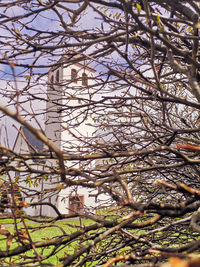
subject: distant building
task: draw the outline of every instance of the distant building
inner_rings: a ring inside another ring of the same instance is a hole
[[[84,118],[84,114],[79,114],[79,109],[75,110],[79,105],[87,103],[85,101],[89,98],[92,93],[94,81],[94,76],[95,70],[92,68],[84,61],[70,65],[67,64],[67,60],[64,56],[61,60],[63,64],[59,67],[50,71],[48,80],[47,99],[47,114],[45,132],[48,138],[53,142],[54,142],[59,149],[68,153],[83,153],[84,142],[88,138],[92,137],[94,130],[92,126],[93,122],[88,113],[87,119]],[[95,199],[89,195],[92,194],[91,190],[83,188],[69,188],[61,190],[57,199],[57,206],[60,212],[65,213],[72,213],[76,211],[84,212],[84,209],[88,209],[95,206]],[[76,163],[66,162],[66,167],[79,167]],[[77,117],[74,120],[73,117]],[[85,140],[82,142],[81,139]]]
[[[76,63],[72,65],[67,65],[67,61],[64,56],[61,60],[63,64],[57,68],[52,69],[49,73],[48,81],[47,94],[46,119],[45,132],[46,136],[61,150],[67,153],[84,153],[84,142],[91,138],[94,131],[92,124],[93,122],[89,112],[86,119],[84,114],[79,114],[78,105],[86,104],[92,94],[92,86],[94,83],[94,70],[84,62]],[[74,186],[60,190],[59,194],[51,194],[44,200],[56,206],[61,213],[68,214],[76,212],[88,212],[96,205],[92,190]],[[33,153],[41,152],[44,148],[43,143],[39,140],[26,129],[22,127],[19,132],[14,145],[14,150],[18,153]],[[49,206],[39,205],[34,208],[28,207],[25,211],[29,214],[35,216],[55,216],[54,210]],[[53,188],[56,177],[48,177],[48,179],[39,179],[35,186],[31,185],[31,190],[37,190],[41,192]],[[42,194],[37,198],[32,199],[30,193],[29,195],[24,196],[27,202],[41,202]],[[41,165],[33,159],[30,163],[33,167],[43,170],[42,163]],[[67,168],[74,167],[79,167],[76,162],[69,162],[65,162]],[[44,163],[53,167],[55,164],[55,160],[49,160]],[[15,173],[15,175],[23,175],[20,173]],[[22,186],[27,187],[27,183]],[[75,120],[71,118],[75,116]]]

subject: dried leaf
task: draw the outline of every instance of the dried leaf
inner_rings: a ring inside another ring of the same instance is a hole
[[[7,241],[6,240],[7,251],[9,249],[12,244],[13,236],[11,235],[9,235]]]
[[[179,149],[183,149],[189,151],[200,151],[200,146],[189,144],[182,144],[174,143],[175,146]]]
[[[25,208],[30,207],[30,204],[25,201],[20,201],[20,206],[21,206]]]
[[[169,259],[170,267],[189,267],[188,263],[184,260],[181,259],[177,257],[173,257]]]
[[[9,230],[5,227],[2,225],[0,227],[0,234],[3,235],[9,236],[10,234]]]

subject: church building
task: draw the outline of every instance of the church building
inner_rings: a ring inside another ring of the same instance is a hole
[[[47,92],[46,101],[47,99],[46,112],[45,135],[61,150],[68,154],[72,154],[74,153],[81,154],[87,151],[85,145],[89,139],[93,137],[94,130],[92,116],[88,104],[92,94],[95,70],[84,61],[79,62],[72,65],[67,65],[67,60],[64,56],[59,62],[60,64],[49,71],[47,86]],[[73,187],[66,187],[58,192],[60,193],[50,195],[45,201],[53,204],[61,213],[66,214],[76,213],[77,211],[82,213],[89,212],[92,208],[96,206],[94,192],[90,189],[75,186]],[[27,152],[42,151],[44,149],[42,142],[35,137],[26,129],[22,127],[21,128],[14,144],[14,151],[20,153],[25,151]],[[54,210],[49,206],[43,206],[30,207],[26,208],[25,212],[33,216],[47,216],[52,217],[56,215]],[[53,180],[57,178],[55,176],[37,184],[35,188],[39,191],[52,188],[51,179]],[[66,167],[69,168],[74,167],[79,169],[78,162],[66,162]],[[55,160],[50,160],[44,163],[52,167],[55,165]],[[39,202],[40,198],[33,201]],[[25,201],[30,201],[28,197]],[[82,109],[79,108],[81,105]]]

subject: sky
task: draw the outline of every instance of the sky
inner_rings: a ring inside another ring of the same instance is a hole
[[[22,89],[27,81],[22,77],[27,75],[23,74],[24,69],[15,67],[15,71],[16,81],[13,81],[13,72],[12,68],[8,65],[0,64],[0,86],[1,92],[5,92],[4,95],[9,94],[15,94],[16,86],[18,91],[22,91]],[[28,24],[32,29],[47,30],[51,32],[56,32],[59,30],[63,30],[56,16],[48,10],[41,13],[32,21],[32,17],[27,17],[22,21]],[[9,139],[11,147],[17,133],[16,128],[20,125],[11,119],[1,117],[0,120],[1,127],[0,138],[0,143],[5,143],[5,139]],[[90,7],[85,13],[85,17],[79,21],[77,25],[77,29],[87,29],[98,26],[100,22],[96,17],[96,16]],[[6,8],[1,8],[0,13],[2,16],[11,17],[16,17],[25,14],[29,13],[30,9],[25,10],[22,6],[17,5],[13,7],[7,4]],[[9,49],[6,45],[7,40],[10,41],[12,34],[8,31],[1,24],[2,19],[0,22],[0,31],[1,39],[4,43],[3,50],[0,51],[0,56],[3,57],[8,52],[9,54]],[[45,103],[35,101],[30,102],[30,100],[27,102],[24,96],[20,96],[20,102],[24,101],[23,108],[27,110],[31,110],[31,103],[32,107],[40,112],[45,109]],[[26,30],[20,22],[20,19],[18,23],[16,20],[15,25],[7,23],[11,30],[13,28],[22,33],[26,33],[31,36],[35,34],[35,32],[30,30]],[[16,98],[13,99],[14,101],[8,102],[8,100],[5,96],[0,98],[0,103],[4,105],[8,105],[11,110],[15,110],[15,105],[13,105],[16,99]],[[30,63],[32,60],[26,55],[21,55],[19,61],[23,63]],[[45,80],[43,84],[39,89],[34,88],[33,90],[40,90],[44,94],[46,89]],[[44,64],[44,59],[44,58],[38,58],[37,65]],[[40,116],[39,118],[43,127],[44,127],[44,117]],[[45,68],[43,69],[39,69],[38,72],[45,72],[49,70]],[[67,3],[67,6],[72,8],[76,5]],[[32,119],[32,123],[37,127],[37,123]],[[8,3],[7,1],[3,1],[0,3]],[[65,19],[69,20],[68,15]],[[50,61],[45,63],[51,63]],[[15,127],[12,127],[14,123]]]
[[[36,16],[35,20],[31,21],[32,17],[27,17],[24,21],[27,25],[31,26],[32,30],[28,30],[23,27],[23,25],[16,21],[14,25],[7,23],[11,30],[14,27],[14,29],[29,36],[36,34],[32,29],[47,30],[51,32],[56,32],[63,29],[60,24],[56,16],[51,14],[53,13],[48,10]],[[28,77],[29,73],[24,73],[24,69],[15,67],[15,75],[16,81],[13,80],[12,66],[0,64],[0,86],[1,92],[5,92],[15,96],[16,89],[20,92],[24,91],[27,82],[26,77]],[[19,127],[19,124],[8,118],[0,118],[1,127],[0,142],[4,144],[6,139],[9,139],[9,145],[11,148],[17,133],[16,127]],[[19,97],[20,102],[23,102],[22,108],[25,110],[20,113],[23,115],[27,109],[27,113],[32,112],[31,109],[35,109],[37,113],[43,113],[38,118],[43,128],[44,126],[45,117],[44,115],[45,103],[40,101],[33,101],[29,96],[28,100],[24,94]],[[82,29],[87,29],[102,28],[100,17],[89,7],[85,12],[85,16],[77,24],[77,30]],[[25,10],[19,6],[15,6],[14,8],[10,7],[3,9],[2,14],[12,17],[16,17],[29,12],[30,9]],[[32,88],[32,94],[42,94],[39,96],[45,97],[46,83],[45,77],[44,76],[40,85],[35,79],[31,83],[37,85]],[[0,23],[0,30],[3,41],[5,42],[4,49],[0,51],[1,58],[7,52],[6,39],[10,40],[11,35]],[[17,98],[16,95],[10,103],[6,97],[0,99],[0,104],[8,105],[13,111],[16,108],[14,104]],[[39,54],[36,52],[33,59],[29,58],[26,54],[19,57],[19,62],[26,63],[31,63]],[[37,63],[39,65],[50,64],[53,57],[49,56],[48,60],[41,57],[38,58]],[[36,127],[38,127],[36,120],[30,116],[25,119],[31,119],[31,123]],[[48,71],[48,68],[41,68],[36,71],[41,74]],[[104,67],[96,64],[97,70],[103,72]],[[66,12],[66,22],[68,22],[68,17]],[[70,7],[74,7],[74,5],[66,4]],[[57,60],[59,56],[54,58]],[[92,46],[89,51],[92,51]],[[15,54],[16,51],[12,50]],[[9,81],[9,83],[5,83]]]

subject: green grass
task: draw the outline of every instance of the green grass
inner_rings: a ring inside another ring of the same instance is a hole
[[[29,232],[33,241],[35,242],[42,241],[61,236],[64,234],[63,231],[68,235],[77,230],[80,226],[80,222],[79,218],[74,220],[66,221],[61,221],[54,223],[49,224],[45,229],[36,229],[40,226],[44,226],[44,224],[36,223],[26,220],[26,224],[29,229]],[[77,241],[75,241],[58,251],[56,255],[52,256],[44,261],[55,265],[59,263],[58,259],[67,255],[68,254],[72,254],[77,248]],[[0,224],[5,226],[13,236],[15,231],[12,218],[4,220],[0,220]],[[6,251],[6,241],[4,235],[0,235],[0,250]],[[48,253],[52,251],[53,247],[54,246],[45,248],[43,251],[41,249],[37,249],[38,253],[42,253],[44,255],[48,255]],[[18,227],[17,225],[18,230],[25,231],[23,224],[22,224],[18,218]],[[81,220],[81,225],[89,225],[92,221],[84,219],[85,220]],[[12,244],[9,249],[13,249],[18,246],[17,242],[13,240]],[[32,250],[24,254],[31,257],[35,255]],[[11,260],[16,263],[17,256],[13,256]],[[6,259],[8,265],[10,259]]]
[[[7,224],[13,224],[14,222],[14,220],[13,219],[9,219],[5,218],[6,219],[0,219],[0,225]],[[21,220],[22,219],[17,219],[17,222],[20,222]]]
[[[63,234],[69,235],[73,232],[79,230],[79,226],[86,226],[94,223],[90,220],[86,219],[76,219],[72,220],[53,222],[49,224],[46,228],[39,229],[40,226],[46,226],[46,224],[37,223],[27,220],[24,221],[29,229],[30,236],[34,242],[43,241],[61,236],[65,235]],[[162,232],[157,232],[153,237],[159,240],[157,244],[164,245],[167,241],[166,245],[169,245],[169,247],[176,247],[180,244],[180,240],[185,241],[193,241],[188,239],[187,233],[182,232],[181,234],[175,232],[170,234],[170,236],[163,239],[161,238],[165,232],[161,231]],[[62,247],[55,254],[44,261],[44,262],[49,263],[56,265],[60,263],[58,259],[74,253],[74,251],[79,250],[79,244],[77,240],[74,240],[73,242]],[[15,231],[12,219],[0,219],[0,225],[4,225],[10,232],[13,235]],[[100,242],[93,248],[101,251],[102,248],[106,247],[107,242],[110,242],[108,238]],[[43,249],[37,249],[37,252],[45,256],[51,252],[54,246]],[[0,250],[6,250],[6,240],[4,235],[0,235]],[[132,230],[129,230],[131,233],[138,236],[146,231],[145,229],[136,229]],[[18,230],[25,231],[24,227],[20,220],[21,219],[17,219],[17,226]],[[130,249],[132,249],[128,247],[124,247],[117,253],[123,254]],[[25,253],[26,256],[31,257],[36,256],[32,250]],[[13,241],[10,249],[17,248],[15,247],[20,245]],[[17,256],[15,256],[10,259],[16,263]],[[106,219],[112,219],[113,216],[109,216],[109,211]],[[84,266],[94,266],[95,262],[93,264],[89,263]],[[90,235],[98,230],[88,232],[89,236]],[[135,223],[142,221],[140,219],[136,219]],[[9,259],[6,260],[8,261],[3,264],[5,265],[9,264]],[[100,215],[105,216],[105,211]],[[86,240],[84,244],[83,242],[81,245],[86,244]],[[20,261],[18,258],[18,262]],[[151,238],[151,236],[148,237]],[[0,263],[1,266],[1,260]]]

